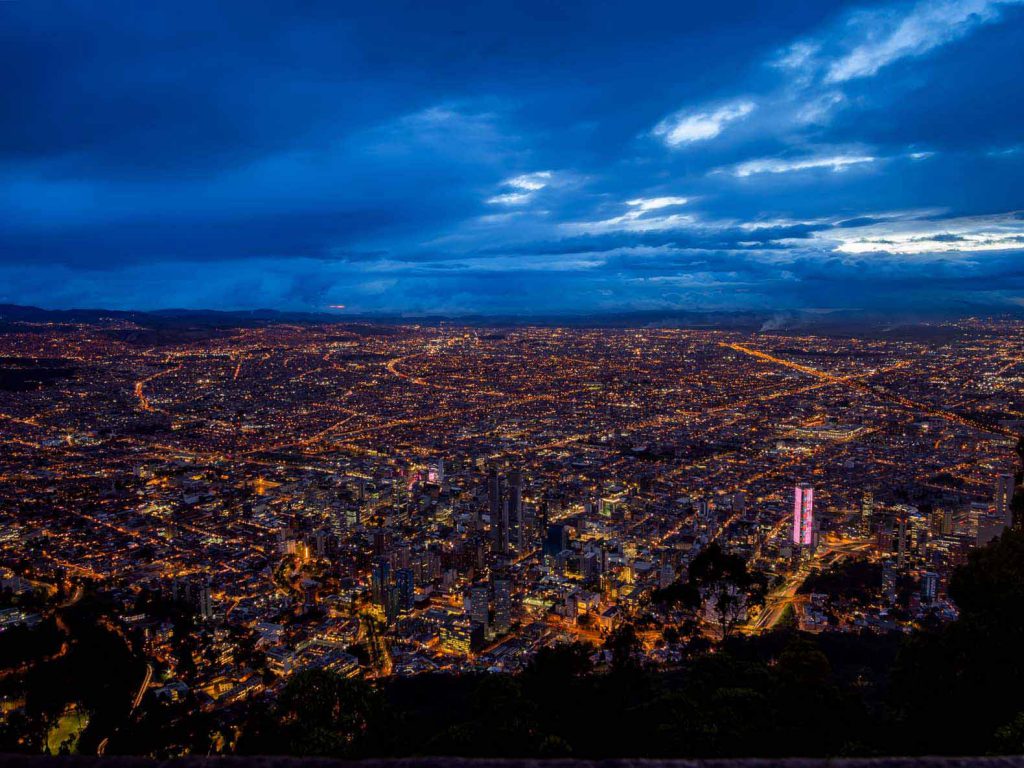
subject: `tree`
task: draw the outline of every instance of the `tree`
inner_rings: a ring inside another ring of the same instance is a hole
[[[637,652],[640,648],[640,640],[633,625],[629,623],[624,623],[615,628],[605,641],[605,648],[612,653],[612,669],[619,670],[633,669],[639,666],[636,657]]]
[[[830,599],[839,602],[865,603],[870,601],[878,595],[882,587],[882,567],[880,563],[875,563],[865,560],[851,559],[841,561],[822,571],[811,573],[797,591],[801,594],[822,593],[828,595]]]
[[[762,576],[751,574],[744,559],[736,555],[725,553],[718,544],[713,542],[691,561],[688,572],[690,582],[701,596],[704,607],[710,607],[719,627],[722,639],[726,639],[744,615],[748,607],[764,601],[765,582]]]
[[[289,680],[272,709],[258,705],[252,707],[240,740],[239,751],[248,754],[285,754],[305,756],[355,757],[367,754],[385,754],[388,746],[389,714],[382,696],[368,682],[343,677],[329,670],[307,670],[298,673]]]
[[[651,600],[653,604],[670,608],[681,607],[691,609],[699,608],[701,600],[696,588],[691,582],[675,581],[666,587],[656,590],[652,593]]]
[[[288,734],[289,754],[312,755],[351,756],[358,753],[360,747],[377,733],[371,733],[371,727],[382,725],[380,718],[384,704],[376,692],[366,681],[344,678],[333,672],[320,670],[308,670],[296,674],[284,688],[277,704],[277,716]]]
[[[905,720],[907,733],[919,735],[910,748],[948,753],[982,754],[1011,743],[1017,730],[1015,720],[1022,708],[1020,694],[1024,687],[1024,620],[1024,531],[1010,528],[990,545],[972,552],[967,564],[956,571],[950,583],[950,594],[960,610],[960,618],[933,633],[917,635],[899,656],[893,682],[894,703]],[[956,728],[934,730],[935,722],[956,722]]]
[[[592,672],[593,664],[590,657],[594,649],[588,644],[579,641],[541,648],[524,671],[526,676],[534,676],[545,681],[563,681],[570,678],[582,677]]]

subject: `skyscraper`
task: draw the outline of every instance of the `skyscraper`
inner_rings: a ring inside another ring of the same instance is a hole
[[[387,586],[391,584],[391,569],[390,564],[385,558],[380,558],[374,566],[371,572],[371,598],[373,602],[379,605],[383,605]]]
[[[814,491],[812,487],[806,484],[798,484],[794,490],[793,527],[793,543],[804,546],[810,546],[813,542],[813,529],[814,525],[813,506]]]
[[[947,507],[942,510],[942,515],[941,534],[945,536],[952,534],[954,525],[953,515],[953,511],[951,507]]]
[[[509,539],[514,545],[517,553],[521,553],[524,548],[525,531],[523,524],[522,485],[523,484],[522,473],[516,470],[509,473],[506,491],[507,495],[509,526]]]
[[[921,576],[920,591],[922,601],[928,604],[934,603],[938,594],[939,575],[934,572],[926,572]]]
[[[512,606],[511,583],[507,577],[497,577],[493,579],[494,603],[494,627],[496,632],[500,634],[506,633],[511,629]]]
[[[394,624],[397,620],[400,614],[400,603],[401,599],[399,586],[395,584],[388,584],[384,589],[382,600],[386,623],[390,625]]]
[[[192,579],[188,578],[175,578],[171,585],[171,598],[176,602],[191,610],[193,616],[205,620],[211,619],[213,615],[213,605],[211,595],[211,584],[209,578]]]
[[[1011,504],[1015,487],[1015,482],[1013,474],[1009,473],[1002,473],[996,476],[994,497],[995,513],[1005,524],[1008,528],[1013,522]]]
[[[488,508],[495,551],[501,554],[506,554],[508,550],[508,525],[509,513],[504,479],[499,473],[497,467],[493,467],[489,470],[488,479]]]
[[[501,497],[499,505],[499,514],[497,520],[492,520],[492,525],[494,533],[496,551],[501,554],[508,554],[509,550],[510,536],[510,510],[509,499],[506,497]]]
[[[543,555],[552,559],[557,557],[559,553],[568,548],[568,532],[566,526],[560,523],[555,523],[548,526],[543,546]]]
[[[860,527],[863,534],[869,534],[871,530],[871,524],[874,511],[874,498],[872,492],[868,491],[863,494],[861,501],[860,520]]]
[[[482,629],[482,633],[484,637],[489,637],[489,586],[485,583],[472,586],[470,593],[470,615],[472,623]]]
[[[204,620],[208,620],[213,618],[213,607],[211,597],[211,585],[209,577],[201,580],[192,585],[192,600],[194,615]]]
[[[402,568],[395,571],[395,583],[397,587],[399,608],[401,612],[406,613],[412,610],[414,603],[415,592],[414,581],[414,573],[412,569],[408,568]]]
[[[905,508],[901,508],[897,515],[896,526],[897,548],[897,566],[901,569],[905,566],[907,561],[908,539],[908,529],[909,511]]]
[[[492,523],[499,517],[500,512],[503,487],[502,479],[498,471],[497,467],[491,467],[488,473],[488,509]]]
[[[488,506],[495,551],[506,556],[512,550],[518,553],[525,551],[527,538],[529,533],[525,520],[522,496],[523,480],[521,472],[517,470],[511,471],[506,478],[501,476],[493,466],[488,474]]]

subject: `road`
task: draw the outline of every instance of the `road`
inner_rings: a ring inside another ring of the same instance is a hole
[[[838,559],[865,550],[870,546],[870,542],[858,539],[841,539],[832,541],[825,541],[818,549],[812,558],[801,563],[797,570],[787,576],[784,582],[767,596],[764,607],[755,620],[741,627],[740,631],[749,634],[756,634],[773,629],[780,621],[789,607],[798,603],[800,599],[797,593],[812,570],[826,558],[834,554]]]
[[[74,588],[72,593],[68,598],[68,599],[56,606],[60,609],[68,608],[78,603],[84,595],[84,587],[78,583]]]
[[[142,379],[135,383],[134,388],[134,395],[138,401],[139,408],[144,411],[149,412],[163,412],[162,410],[152,405],[145,393],[144,388],[146,384],[156,379],[181,370],[184,367],[180,364],[174,367],[162,370]]]
[[[72,606],[80,600],[84,593],[84,589],[81,585],[77,585],[67,600],[56,605],[56,611],[54,615],[57,627],[64,637],[60,647],[56,652],[35,662],[26,662],[20,665],[0,671],[0,680],[23,675],[38,664],[50,663],[65,656],[69,652],[72,640],[70,630],[58,611]]]
[[[143,680],[133,700],[131,708],[128,715],[129,719],[133,715],[139,706],[152,679],[154,670],[151,663],[147,663],[146,670]],[[109,743],[109,737],[106,737],[99,742],[97,749],[97,756],[103,756]]]
[[[138,708],[151,681],[154,671],[151,663],[147,663],[146,668],[146,672],[143,681],[138,690],[133,702],[129,715],[134,714],[135,710]]]
[[[380,630],[381,622],[370,612],[358,613],[359,625],[357,632],[357,643],[364,643],[368,649],[375,671],[375,677],[389,677],[393,670],[393,661],[387,641]]]
[[[831,383],[844,384],[851,388],[873,395],[905,408],[932,416],[983,432],[1016,438],[1020,435],[1016,432],[997,425],[988,424],[956,414],[935,406],[915,401],[881,387],[870,385],[858,380],[856,376],[839,376],[763,352],[741,344],[720,342],[720,346],[728,348],[770,363],[782,366]]]

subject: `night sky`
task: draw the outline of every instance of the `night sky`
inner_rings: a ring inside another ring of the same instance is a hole
[[[12,0],[0,3],[0,154],[0,301],[49,307],[279,309],[425,313],[598,313],[607,311],[826,308],[967,312],[1024,307],[1024,3],[1011,0],[929,0],[917,3],[762,0],[758,2],[310,2],[266,3]]]

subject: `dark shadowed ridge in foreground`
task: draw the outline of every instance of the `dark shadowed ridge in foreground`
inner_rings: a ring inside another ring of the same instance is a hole
[[[228,768],[542,768],[768,768],[772,767],[785,768],[1024,768],[1024,756],[948,758],[950,757],[805,759],[661,760],[607,760],[547,759],[535,760],[513,759],[473,759],[446,757],[433,757],[353,761],[317,758],[257,757],[235,758],[210,758],[192,757],[161,761],[130,757],[63,757],[58,759],[34,756],[0,755],[0,768],[51,768],[56,765],[72,768],[154,768],[158,766],[170,768],[208,768],[213,765]]]

